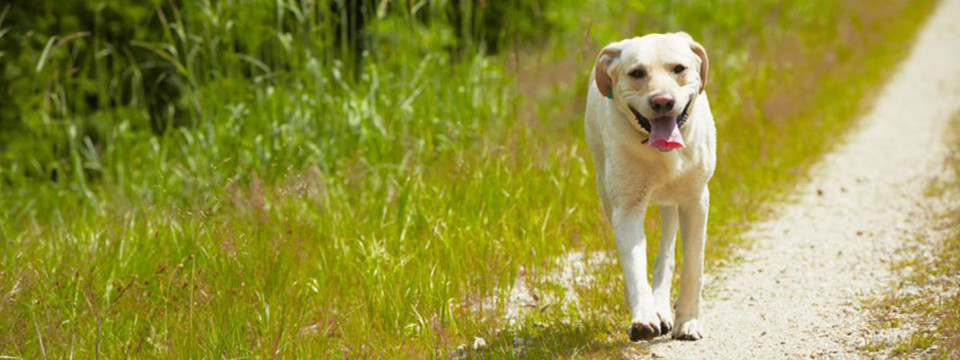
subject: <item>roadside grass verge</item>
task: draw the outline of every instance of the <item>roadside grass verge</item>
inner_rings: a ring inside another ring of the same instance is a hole
[[[590,161],[583,141],[582,116],[588,73],[598,49],[607,42],[652,31],[686,30],[706,47],[712,60],[709,91],[719,128],[719,170],[713,182],[708,261],[726,259],[740,231],[801,180],[806,167],[833,145],[821,134],[845,131],[906,50],[912,35],[935,2],[894,0],[880,9],[867,1],[809,1],[783,3],[772,1],[638,4],[560,1],[539,10],[550,31],[533,40],[507,42],[501,53],[488,53],[482,45],[451,41],[455,28],[420,18],[411,7],[385,13],[370,25],[370,49],[360,61],[336,57],[324,2],[262,2],[246,7],[231,3],[187,2],[181,7],[164,5],[140,15],[141,22],[163,22],[162,33],[121,44],[96,42],[107,23],[89,29],[94,36],[28,33],[29,29],[11,29],[2,39],[28,49],[5,65],[28,63],[27,76],[7,85],[4,94],[17,94],[18,124],[0,136],[0,355],[28,358],[57,357],[436,357],[459,356],[458,347],[483,337],[488,345],[474,350],[483,356],[604,357],[637,350],[625,340],[620,274],[615,262],[597,264],[594,283],[575,285],[581,305],[543,304],[510,325],[503,320],[503,303],[485,304],[483,298],[503,299],[517,276],[524,276],[535,292],[563,299],[563,288],[548,281],[560,255],[570,251],[612,251],[612,236],[599,211]],[[179,100],[159,110],[151,107],[150,86],[177,86]],[[152,71],[164,72],[160,85],[141,81]],[[449,7],[422,7],[433,17],[446,16]],[[130,55],[137,48],[157,55],[146,59]]]
[[[868,344],[868,350],[880,350],[890,346],[890,356],[905,358],[924,358],[955,359],[960,358],[960,288],[960,207],[955,206],[960,196],[960,111],[953,114],[947,137],[950,150],[943,164],[949,169],[947,177],[930,184],[927,195],[930,199],[946,205],[929,211],[938,213],[932,215],[939,223],[932,232],[914,239],[915,245],[909,256],[893,265],[902,271],[903,279],[894,290],[872,304],[871,309],[881,327],[894,327],[909,323],[911,331],[909,335],[895,343],[887,344]]]

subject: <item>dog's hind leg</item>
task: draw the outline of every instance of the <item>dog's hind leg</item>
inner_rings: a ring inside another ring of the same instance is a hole
[[[703,266],[706,232],[707,216],[709,205],[709,190],[705,187],[698,199],[680,205],[679,212],[683,258],[679,292],[677,303],[675,328],[673,332],[673,337],[682,340],[697,340],[702,338],[702,325],[700,317]]]
[[[653,281],[653,295],[656,312],[660,320],[660,334],[667,334],[673,329],[674,318],[670,300],[672,277],[675,265],[675,247],[679,224],[678,209],[676,205],[663,205],[659,207],[661,215],[661,236],[660,247],[654,264]]]

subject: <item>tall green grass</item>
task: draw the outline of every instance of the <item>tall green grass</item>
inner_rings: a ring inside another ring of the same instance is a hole
[[[558,306],[527,313],[519,323],[507,327],[498,301],[491,310],[483,298],[502,298],[521,268],[534,284],[553,268],[558,255],[573,250],[612,250],[612,239],[598,209],[589,157],[582,139],[582,103],[595,51],[606,42],[651,31],[686,30],[707,47],[713,68],[708,88],[720,129],[720,170],[712,185],[710,259],[722,258],[741,228],[801,176],[803,168],[831,146],[815,134],[848,128],[863,99],[894,64],[933,3],[897,1],[880,10],[866,2],[811,0],[782,4],[775,1],[637,4],[561,1],[539,6],[507,2],[507,19],[494,37],[479,28],[486,17],[481,2],[394,3],[363,3],[371,17],[364,32],[365,52],[350,55],[329,2],[283,1],[155,3],[147,12],[123,15],[131,22],[161,24],[159,33],[131,31],[121,42],[102,41],[97,31],[111,31],[110,21],[65,33],[30,33],[30,28],[0,28],[0,41],[17,43],[16,57],[4,65],[5,95],[16,94],[15,123],[4,122],[0,152],[0,308],[0,355],[26,358],[79,356],[234,357],[441,357],[477,336],[489,339],[491,355],[563,356],[617,352],[625,341],[619,279],[613,264],[597,270],[598,282],[580,289],[583,307]],[[531,339],[521,355],[513,344],[514,338]],[[103,2],[90,11],[120,11]],[[448,22],[453,7],[468,15]],[[48,19],[48,11],[22,15]]]

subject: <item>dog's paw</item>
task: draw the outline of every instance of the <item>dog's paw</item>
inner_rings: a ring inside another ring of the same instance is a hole
[[[690,318],[683,321],[679,321],[677,326],[674,330],[672,336],[674,339],[681,340],[693,341],[702,339],[702,335],[701,326],[698,319],[694,318]]]
[[[664,335],[670,333],[673,328],[674,322],[674,316],[671,310],[667,309],[662,309],[656,312],[659,319],[660,333]]]
[[[661,334],[659,321],[633,321],[628,331],[630,340],[636,342],[636,341],[647,340],[657,337]]]

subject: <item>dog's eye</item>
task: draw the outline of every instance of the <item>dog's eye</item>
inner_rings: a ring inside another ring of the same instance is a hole
[[[638,79],[644,77],[645,75],[644,71],[639,69],[637,69],[630,72],[629,75],[630,76],[636,79]]]
[[[679,74],[686,70],[686,69],[687,68],[682,65],[677,65],[673,68],[673,72],[676,74]]]

